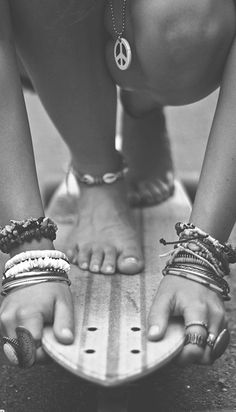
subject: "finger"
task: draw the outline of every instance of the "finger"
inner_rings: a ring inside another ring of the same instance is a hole
[[[90,263],[89,270],[94,273],[99,273],[101,270],[101,268],[104,256],[104,252],[102,248],[94,248],[96,249],[92,250],[90,261]]]
[[[157,293],[156,297],[150,312],[148,323],[149,323],[148,335],[148,339],[152,341],[156,341],[162,339],[165,334],[168,324],[170,314],[173,309],[174,303],[174,299],[172,295]]]
[[[115,248],[113,247],[108,247],[110,248],[105,248],[105,254],[103,262],[101,269],[101,272],[104,274],[114,274],[116,269],[116,262],[117,252]]]
[[[223,304],[218,304],[220,305],[215,305],[211,308],[209,318],[209,328],[208,328],[211,339],[215,340],[220,333],[224,328],[227,328],[227,323],[225,315],[225,310]],[[213,363],[213,360],[211,355],[212,353],[212,349],[213,345],[209,344],[207,344],[205,349],[204,356],[203,356],[201,364],[205,365],[209,365]]]
[[[208,306],[205,304],[199,304],[197,305],[192,305],[184,309],[183,314],[185,324],[187,327],[185,332],[187,338],[187,342],[178,359],[178,364],[184,366],[191,363],[201,363],[204,355],[206,341],[208,333],[207,329],[208,325]],[[207,326],[202,326],[205,324]],[[197,323],[203,323],[201,324]]]
[[[13,338],[16,338],[16,334],[15,329],[16,325],[15,312],[12,307],[12,311],[11,309],[6,309],[3,311],[2,312],[0,316],[0,323],[1,335]]]
[[[44,323],[44,319],[42,313],[38,312],[36,313],[32,313],[31,310],[27,310],[27,308],[23,308],[25,309],[20,309],[17,313],[17,322],[16,333],[19,340],[18,326],[19,327],[23,327],[27,331],[29,331],[32,336],[33,339],[36,347],[36,355],[35,362],[41,362],[45,360],[45,353],[42,348],[41,343],[42,336]]]
[[[48,364],[52,362],[52,360],[45,351],[42,346],[36,350],[36,359],[38,364]]]
[[[65,344],[72,344],[74,339],[74,314],[72,300],[69,296],[67,300],[57,300],[55,305],[54,320],[53,328],[55,336],[60,343]]]

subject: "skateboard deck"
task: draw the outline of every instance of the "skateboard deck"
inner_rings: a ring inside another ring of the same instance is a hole
[[[176,238],[174,224],[179,221],[188,219],[190,212],[190,202],[181,184],[176,182],[174,195],[168,200],[157,206],[134,210],[137,226],[140,230],[145,258],[145,270],[138,275],[130,276],[117,274],[113,275],[100,275],[82,271],[77,267],[72,265],[70,276],[72,283],[76,330],[74,343],[68,346],[59,344],[56,340],[51,327],[45,327],[43,338],[43,345],[46,352],[59,364],[71,372],[89,381],[108,387],[112,387],[131,382],[163,366],[176,356],[182,348],[184,343],[184,326],[176,320],[171,320],[165,338],[158,342],[149,342],[146,337],[147,329],[147,316],[159,283],[162,277],[161,270],[165,263],[158,256],[167,251],[158,243],[161,237],[168,239]],[[56,245],[59,250],[65,250],[66,240],[73,224],[73,208],[78,197],[77,189],[69,189],[63,183],[54,196],[46,214],[55,219],[59,227],[59,234]],[[63,217],[67,210],[69,210],[67,217]]]

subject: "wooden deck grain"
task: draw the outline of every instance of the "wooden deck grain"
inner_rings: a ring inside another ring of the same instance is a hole
[[[160,261],[159,255],[166,251],[159,244],[159,239],[163,237],[170,239],[176,238],[174,225],[177,221],[189,219],[190,203],[180,183],[176,181],[176,189],[173,197],[161,205],[136,211],[136,220],[142,234],[143,246],[146,264],[144,272],[133,276],[117,275],[97,275],[81,271],[77,267],[73,266],[70,273],[75,310],[76,328],[76,338],[72,345],[66,346],[59,344],[55,339],[51,328],[46,328],[43,337],[43,344],[45,349],[54,360],[73,373],[90,381],[105,386],[111,387],[130,382],[159,368],[172,359],[181,350],[184,340],[183,326],[175,320],[171,321],[165,337],[161,342],[149,342],[146,337],[147,316],[154,296],[162,276],[161,271],[165,262]],[[59,220],[59,236],[57,247],[62,250],[71,227],[70,223]]]

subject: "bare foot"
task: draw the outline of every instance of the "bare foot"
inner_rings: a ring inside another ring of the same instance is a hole
[[[150,206],[160,203],[168,198],[173,194],[174,186],[174,182],[173,165],[171,156],[170,145],[166,130],[165,119],[162,108],[151,111],[141,117],[133,117],[123,110],[122,120],[123,154],[129,166],[129,172],[126,179],[128,187],[128,198],[129,202],[133,207]]]
[[[73,263],[76,263],[82,270],[89,270],[94,273],[112,274],[117,271],[124,274],[135,274],[139,272],[143,269],[144,263],[139,236],[135,229],[135,224],[131,215],[126,197],[124,181],[119,181],[113,184],[89,187],[84,185],[80,185],[80,194],[78,215],[79,219],[68,239],[68,248],[67,252]]]

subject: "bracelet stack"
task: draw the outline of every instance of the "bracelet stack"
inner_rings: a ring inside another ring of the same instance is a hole
[[[179,240],[176,242],[167,242],[163,239],[159,240],[163,245],[174,244],[174,250],[169,254],[171,255],[162,273],[164,276],[168,275],[179,276],[199,283],[218,293],[224,300],[230,300],[230,289],[228,283],[223,277],[230,274],[229,263],[236,263],[236,252],[230,244],[221,243],[205,232],[195,226],[191,223],[182,223],[178,222],[175,227]]]
[[[56,250],[33,250],[18,254],[6,262],[2,283],[2,295],[4,296],[16,289],[23,287],[46,282],[64,282],[70,285],[70,281],[68,277],[70,266],[68,259],[64,253]]]
[[[37,218],[31,218],[20,221],[11,220],[9,224],[4,227],[0,227],[0,250],[4,253],[9,253],[16,247],[25,242],[30,242],[34,239],[39,241],[43,238],[50,239],[51,241],[55,240],[56,236],[57,227],[55,223],[49,218],[43,217]]]
[[[70,281],[68,277],[70,266],[68,259],[64,253],[56,250],[30,250],[16,255],[6,262],[2,280],[2,295],[5,296],[9,293],[19,288],[46,282],[63,282],[70,285]],[[0,229],[0,250],[4,253],[9,253],[15,248],[25,242],[30,242],[34,240],[40,241],[43,237],[52,241],[56,238],[57,225],[51,219],[44,217],[37,218],[31,218],[20,221],[11,220],[10,224]]]

